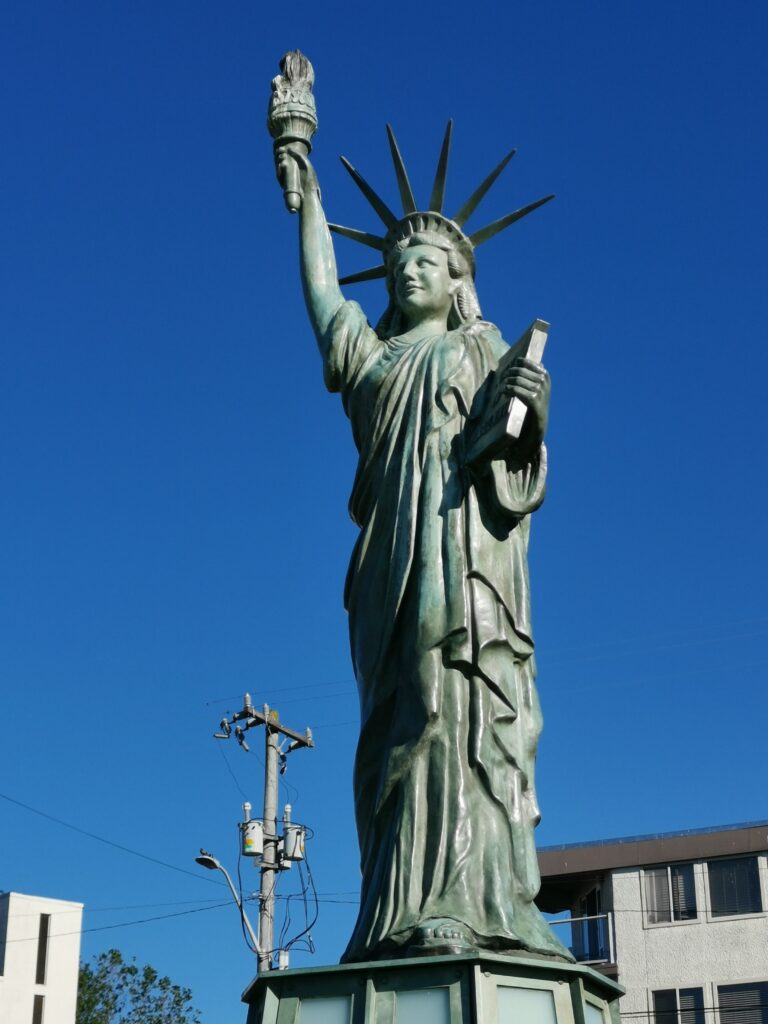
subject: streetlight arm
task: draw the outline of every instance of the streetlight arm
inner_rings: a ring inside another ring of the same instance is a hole
[[[219,869],[224,875],[241,915],[245,927],[256,951],[257,955],[262,956],[262,951],[258,941],[243,905],[242,901],[236,889],[228,872],[223,866],[219,864]]]
[[[240,912],[243,924],[247,931],[254,948],[260,959],[264,956],[259,943],[244,908],[239,894],[235,887],[229,874],[222,864],[208,852],[201,849],[201,856],[196,858],[196,863],[210,870],[220,870],[225,878],[235,902]]]

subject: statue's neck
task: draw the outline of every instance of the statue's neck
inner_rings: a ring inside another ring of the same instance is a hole
[[[413,343],[420,341],[427,337],[431,337],[447,333],[448,329],[447,321],[446,317],[436,316],[424,320],[411,326],[404,332],[399,335],[402,340]]]

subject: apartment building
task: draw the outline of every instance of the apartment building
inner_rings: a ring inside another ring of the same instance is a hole
[[[543,883],[537,903],[544,912],[555,915],[555,930],[579,961],[589,963],[627,988],[620,1007],[624,1024],[768,1024],[768,821],[544,848],[538,851]]]
[[[10,892],[0,893],[0,1023],[5,1024],[75,1024],[83,904]]]

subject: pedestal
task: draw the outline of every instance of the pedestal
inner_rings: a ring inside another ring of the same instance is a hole
[[[247,1024],[619,1024],[618,1001],[624,990],[615,982],[584,965],[562,963],[543,958],[475,953],[465,955],[418,958],[270,972],[258,976],[241,997],[249,1006]]]

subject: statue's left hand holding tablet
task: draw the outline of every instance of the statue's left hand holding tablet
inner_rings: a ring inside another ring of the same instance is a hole
[[[503,385],[506,396],[519,398],[527,407],[528,411],[521,436],[515,446],[519,452],[522,448],[534,450],[543,441],[547,428],[551,387],[550,374],[539,362],[519,356],[506,373]]]

